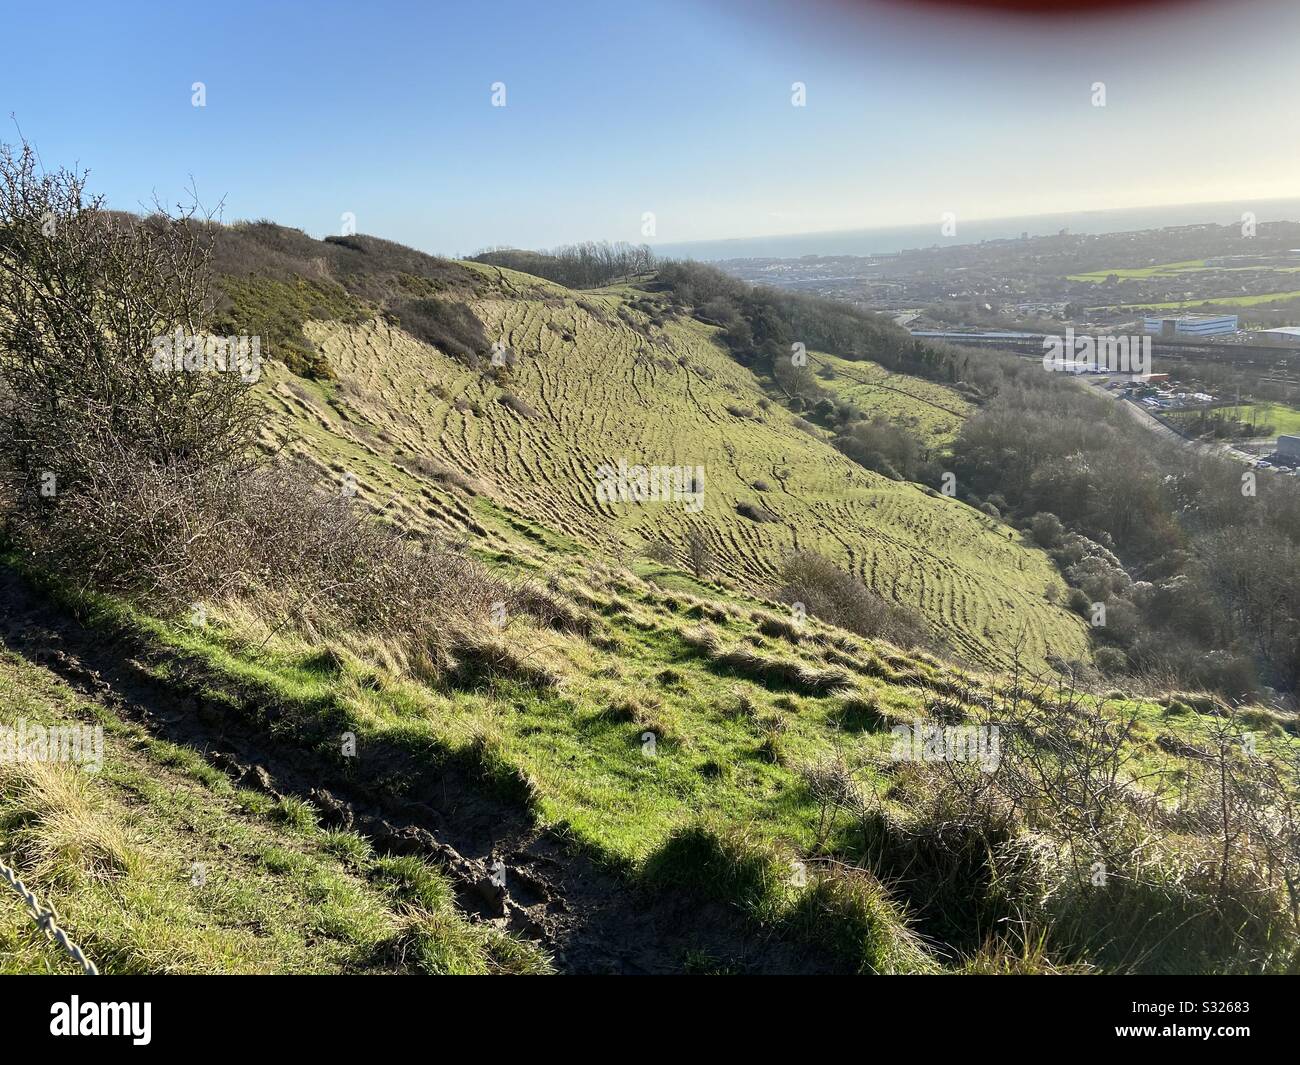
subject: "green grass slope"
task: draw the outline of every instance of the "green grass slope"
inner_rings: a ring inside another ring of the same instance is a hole
[[[363,324],[311,321],[304,328],[338,377],[331,384],[306,383],[273,366],[263,384],[278,425],[269,437],[355,479],[360,493],[403,524],[472,532],[490,549],[592,553],[629,563],[649,540],[664,539],[679,548],[688,527],[706,535],[724,580],[754,592],[770,587],[787,552],[815,548],[839,560],[885,597],[919,608],[957,654],[976,664],[1002,665],[1017,652],[1028,662],[1087,656],[1086,633],[1080,620],[1046,601],[1044,593],[1056,576],[1049,560],[1008,527],[927,488],[890,480],[859,467],[777,405],[766,404],[760,383],[725,353],[706,324],[671,317],[658,327],[629,298],[644,295],[626,287],[577,294],[527,275],[467,263],[488,275],[471,310],[518,361],[502,373],[468,366],[379,318]],[[965,404],[941,387],[892,374],[889,388],[872,387],[873,367],[817,356],[859,380],[853,397],[865,411],[893,417],[923,417],[939,441],[953,433]],[[691,514],[681,502],[607,504],[596,497],[596,470],[621,459],[632,465],[704,467],[704,510]]]
[[[1031,736],[1094,705],[1118,722],[1130,714],[1122,789],[1167,796],[1206,753],[1220,706],[1197,695],[1137,702],[1120,693],[1074,701],[1068,690],[995,673],[968,672],[810,621],[796,627],[765,605],[736,594],[704,598],[666,589],[617,567],[573,564],[549,582],[583,617],[582,631],[556,631],[521,618],[458,649],[456,668],[438,678],[416,679],[345,635],[324,641],[263,622],[234,606],[215,606],[205,626],[155,619],[112,601],[72,595],[61,600],[99,633],[120,640],[158,683],[194,695],[227,730],[251,728],[315,767],[312,779],[346,778],[397,808],[434,799],[450,766],[553,838],[566,841],[651,901],[664,892],[715,902],[783,940],[821,949],[845,972],[926,972],[983,965],[1033,971],[1051,964],[1033,952],[1020,959],[983,955],[984,922],[1011,919],[988,881],[990,854],[962,843],[962,818],[931,807],[935,767],[894,760],[896,727],[995,721],[1011,736]],[[0,846],[55,903],[94,958],[124,971],[543,971],[547,963],[535,950],[456,916],[440,873],[419,862],[414,900],[409,859],[376,856],[361,836],[319,829],[312,803],[238,790],[194,749],[167,744],[73,699],[41,669],[0,659],[0,703],[28,719],[93,717],[112,728],[104,774],[83,786],[99,794],[109,830],[79,831],[93,846],[42,845],[44,804],[9,786],[0,827]],[[1081,953],[1107,965],[1187,971],[1206,964],[1185,936],[1170,947],[1147,905],[1124,901],[1138,927],[1113,958],[1098,944]],[[15,906],[8,918],[5,964],[21,972],[55,964]],[[1260,751],[1279,757],[1294,744],[1294,720],[1256,710],[1251,720]],[[664,964],[730,970],[733,958],[681,956]],[[207,865],[209,890],[194,891],[187,882],[193,861]],[[1058,870],[1056,891],[1073,900],[1081,889]],[[355,759],[340,758],[338,739],[355,735]],[[144,953],[155,935],[169,945],[154,957]],[[1067,927],[1057,950],[1078,955]],[[1181,846],[1181,831],[1168,831],[1160,846]]]
[[[102,769],[93,773],[75,766],[44,762],[0,762],[0,854],[45,904],[55,906],[61,925],[103,973],[447,973],[548,972],[546,957],[486,924],[471,923],[456,911],[451,888],[439,870],[415,857],[378,857],[360,834],[319,828],[312,807],[296,799],[237,787],[196,751],[158,739],[75,692],[49,671],[6,651],[0,653],[0,726],[100,726],[105,732]],[[46,940],[15,893],[0,885],[0,973],[70,973],[77,969],[58,946]]]
[[[959,430],[963,421],[974,409],[971,403],[952,388],[904,374],[895,373],[869,361],[852,361],[817,352],[809,357],[818,374],[820,384],[840,399],[851,401],[865,412],[884,417],[892,423],[909,430],[928,447],[938,449],[951,442]]]

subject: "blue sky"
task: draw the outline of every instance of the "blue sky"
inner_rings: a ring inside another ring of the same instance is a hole
[[[1164,6],[1140,16],[1027,24],[1022,20],[980,21],[928,5],[744,2],[479,2],[253,3],[28,5],[10,12],[0,102],[12,141],[11,111],[48,166],[81,164],[113,206],[133,210],[154,195],[175,201],[193,178],[205,203],[225,199],[225,219],[268,217],[318,235],[338,231],[344,211],[356,215],[357,229],[452,255],[499,244],[539,247],[577,239],[641,240],[643,213],[655,214],[655,243],[922,222],[948,211],[971,218],[1163,203],[1300,196],[1299,5],[1268,0]],[[791,84],[807,85],[807,107],[791,107]],[[507,107],[491,107],[492,83],[505,83]],[[206,84],[206,107],[190,105],[195,81]],[[1095,81],[1106,83],[1106,107],[1091,106]]]

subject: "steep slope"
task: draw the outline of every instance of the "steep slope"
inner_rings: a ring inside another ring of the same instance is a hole
[[[45,906],[54,905],[63,928],[102,973],[546,973],[552,968],[543,954],[488,924],[472,923],[455,909],[453,888],[441,871],[417,857],[376,856],[369,840],[354,832],[321,829],[312,806],[250,781],[240,787],[196,750],[154,737],[124,712],[130,703],[97,673],[80,672],[85,688],[79,692],[52,671],[0,646],[0,729],[22,725],[28,738],[39,729],[103,729],[101,743],[85,743],[102,757],[94,771],[48,762],[0,761],[0,852]],[[45,938],[16,894],[0,884],[0,974],[79,972],[63,950]],[[0,611],[4,641],[22,646],[26,628],[15,630]],[[80,664],[63,654],[57,664],[67,670]]]
[[[304,329],[338,377],[332,384],[303,383],[274,366],[264,382],[282,443],[355,477],[358,491],[413,526],[472,531],[498,550],[512,548],[523,533],[551,551],[593,552],[629,563],[649,541],[663,540],[679,549],[688,528],[698,529],[708,540],[721,576],[752,592],[770,586],[786,553],[812,548],[842,561],[885,597],[919,608],[958,655],[983,665],[1087,656],[1084,625],[1044,598],[1056,575],[1048,559],[1008,527],[930,489],[890,480],[856,466],[783,408],[765,403],[759,382],[714,341],[715,330],[692,319],[668,318],[656,326],[642,308],[643,293],[624,287],[577,294],[528,275],[465,263],[485,276],[469,306],[513,365],[471,367],[378,318],[360,324],[311,320]],[[597,498],[597,470],[621,460],[628,466],[703,467],[703,509],[693,514],[684,502],[612,503]],[[863,409],[897,413],[898,392],[864,389],[855,397]],[[907,378],[923,398],[946,390]],[[935,431],[950,432],[956,416],[945,412]]]
[[[971,403],[953,389],[906,374],[894,373],[874,363],[848,360],[817,352],[809,360],[818,370],[821,385],[838,397],[853,402],[860,408],[909,430],[922,442],[934,448],[949,443],[959,430],[963,421],[974,409]]]

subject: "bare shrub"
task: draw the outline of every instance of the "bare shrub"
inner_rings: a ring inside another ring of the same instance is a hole
[[[524,400],[512,393],[504,392],[497,401],[526,420],[533,421],[539,420],[541,416],[537,410]]]
[[[4,461],[4,485],[9,503],[30,521],[42,521],[89,482],[105,483],[107,467],[124,455],[144,455],[164,467],[212,466],[237,460],[249,448],[253,419],[246,397],[252,383],[238,372],[162,372],[154,366],[155,341],[180,331],[188,338],[200,337],[211,317],[209,248],[195,208],[176,216],[158,212],[144,219],[106,211],[101,197],[87,196],[85,173],[40,170],[33,148],[25,144],[17,150],[0,145],[0,452]]]
[[[666,540],[655,539],[647,542],[642,549],[641,553],[645,558],[663,565],[671,565],[675,563],[676,557],[676,551]]]
[[[1066,962],[1098,962],[1111,971],[1271,971],[1289,965],[1300,915],[1296,888],[1300,881],[1300,828],[1296,756],[1290,747],[1252,754],[1249,723],[1230,710],[1210,719],[1211,743],[1172,773],[1147,761],[1138,713],[1107,705],[1065,683],[1017,680],[1000,709],[971,707],[977,720],[1001,723],[1001,757],[992,773],[950,761],[912,766],[904,800],[925,832],[946,833],[955,824],[967,825],[985,858],[963,878],[983,914],[1042,944]],[[955,936],[966,921],[944,921]],[[936,883],[954,876],[951,868],[933,877]]]
[[[446,299],[431,297],[400,302],[390,312],[405,331],[472,367],[477,367],[479,358],[489,349],[490,344],[481,322],[465,304]]]
[[[698,529],[692,528],[687,533],[685,543],[686,553],[689,564],[694,575],[698,579],[702,579],[710,573],[714,564],[714,558],[712,550],[705,536]]]
[[[781,572],[782,584],[775,597],[786,603],[802,603],[807,612],[832,624],[867,637],[882,637],[906,648],[929,643],[930,633],[924,618],[916,611],[908,607],[888,602],[851,574],[839,568],[832,560],[813,551],[800,551],[785,559]]]
[[[155,340],[180,330],[186,337],[200,337],[211,317],[209,261],[213,228],[192,212],[136,218],[108,213],[99,198],[86,197],[84,173],[41,171],[32,148],[0,148],[0,460],[3,464],[3,501],[8,530],[41,567],[77,584],[136,597],[169,610],[230,597],[251,603],[278,628],[289,624],[312,636],[338,629],[396,640],[417,669],[443,670],[452,645],[512,603],[563,627],[580,624],[576,614],[534,590],[516,589],[449,545],[433,540],[417,541],[374,519],[352,495],[321,487],[302,469],[253,457],[255,417],[248,376],[204,368],[155,367]],[[465,308],[428,299],[415,306],[425,324],[476,348],[483,330]]]
[[[82,587],[139,596],[173,610],[199,598],[216,598],[229,593],[242,582],[247,568],[240,561],[249,531],[236,506],[246,490],[241,478],[248,472],[225,467],[210,468],[200,460],[159,462],[105,440],[103,458],[85,468],[76,486],[61,495],[55,507],[35,511],[19,506],[9,514],[10,531],[29,554],[44,568]]]
[[[759,523],[777,522],[779,518],[773,512],[760,504],[749,501],[742,501],[736,505],[737,512],[744,517]]]
[[[655,267],[655,258],[647,245],[634,246],[624,243],[586,242],[539,252],[508,248],[489,249],[473,257],[475,261],[533,274],[572,288],[594,287],[608,284],[616,279],[646,273]]]
[[[483,485],[459,470],[453,468],[433,457],[418,453],[408,453],[400,456],[399,460],[402,468],[418,476],[427,478],[456,487],[470,495],[480,495],[483,491]]]

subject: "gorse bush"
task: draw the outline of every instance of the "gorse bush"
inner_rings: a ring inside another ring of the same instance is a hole
[[[470,354],[487,349],[481,328],[463,307],[420,306],[425,300],[473,292],[479,279],[465,266],[388,241],[365,235],[331,236],[319,241],[301,231],[262,220],[225,225],[206,223],[201,226],[201,239],[211,247],[211,265],[216,286],[215,317],[221,331],[260,334],[265,354],[285,364],[295,375],[328,380],[335,374],[324,354],[304,335],[303,324],[312,319],[358,323],[383,312],[418,336],[442,347],[451,355],[470,361]]]
[[[335,375],[321,352],[304,335],[303,324],[311,319],[332,319],[354,322],[364,319],[364,311],[339,284],[326,279],[308,280],[299,277],[288,280],[253,275],[240,277],[222,276],[217,280],[221,295],[214,330],[224,333],[246,332],[260,337],[265,355],[279,360],[293,373],[307,378],[330,379]]]
[[[405,301],[396,304],[390,313],[405,331],[471,366],[477,366],[479,358],[487,352],[490,345],[482,324],[465,305],[440,298],[432,297]]]

